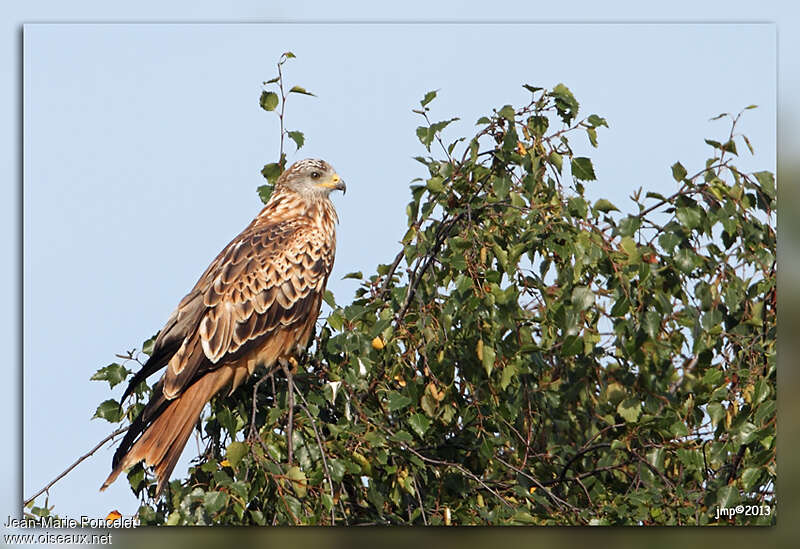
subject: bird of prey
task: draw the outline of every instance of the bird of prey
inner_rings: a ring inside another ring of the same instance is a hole
[[[254,220],[222,250],[202,275],[192,290],[182,299],[157,336],[149,359],[132,378],[122,397],[121,402],[148,376],[166,366],[166,371],[154,387],[151,399],[131,424],[114,455],[111,473],[100,489],[108,487],[122,471],[141,461],[153,468],[158,480],[157,495],[163,490],[206,403],[224,388],[231,393],[260,366],[286,365],[305,349],[312,335],[335,254],[335,227],[338,217],[329,196],[333,190],[346,191],[345,184],[328,163],[315,159],[306,159],[295,163],[277,179],[271,198]]]

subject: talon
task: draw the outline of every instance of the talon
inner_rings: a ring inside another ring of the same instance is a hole
[[[290,367],[289,369],[292,375],[296,374],[298,369],[299,365],[298,361],[293,357],[289,357],[288,360]]]

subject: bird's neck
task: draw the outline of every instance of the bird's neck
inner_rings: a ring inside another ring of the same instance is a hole
[[[268,219],[273,222],[292,219],[302,216],[309,218],[316,224],[325,225],[329,224],[336,225],[339,220],[333,204],[327,196],[321,195],[309,197],[290,191],[276,190],[256,219]]]

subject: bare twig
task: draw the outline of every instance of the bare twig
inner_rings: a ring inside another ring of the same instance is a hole
[[[277,368],[273,367],[255,383],[253,389],[252,402],[251,421],[248,433],[248,439],[261,438],[258,434],[258,430],[255,425],[256,421],[257,399],[257,393],[260,385],[268,379],[272,380],[273,386],[273,394],[274,392],[274,374]]]
[[[496,497],[508,507],[512,509],[512,505],[501,496],[476,475],[459,464],[427,457],[410,447],[406,446],[406,449],[424,461],[455,468],[465,475],[471,478],[477,482]],[[384,429],[393,436],[395,435],[389,429]]]
[[[532,482],[554,503],[560,507],[565,507],[575,513],[579,513],[581,511],[562,499],[556,496],[541,483],[538,479],[519,469],[507,462],[498,456],[495,456],[498,461],[508,467],[527,478]]]
[[[107,442],[116,436],[127,431],[130,426],[126,426],[116,430],[104,438],[88,452],[79,458],[65,470],[32,496],[23,501],[23,508],[31,502],[37,497],[48,490],[62,478],[72,471],[75,467],[92,455]]]
[[[327,462],[325,451],[316,425],[316,421],[308,410],[307,403],[301,391],[297,393],[301,400],[300,405],[311,422],[312,427],[322,457],[323,465],[327,481],[329,486],[332,505],[331,506],[331,525],[335,526],[335,505],[333,504],[334,496],[333,486]]]
[[[423,524],[427,526],[428,524],[426,517],[425,511],[418,484],[416,478],[416,474],[411,478],[413,478],[414,486],[418,501],[421,514],[423,520]]]
[[[746,445],[742,444],[733,460],[731,465],[727,476],[726,483],[730,484],[736,477],[737,472],[741,461],[743,457],[746,450]]]
[[[404,249],[401,249],[397,255],[390,268],[386,276],[383,284],[379,293],[379,297],[383,297],[388,290],[395,272],[404,255]]]
[[[579,451],[573,456],[567,462],[564,466],[559,476],[558,483],[563,483],[565,478],[566,473],[574,462],[586,454],[597,449],[610,447],[610,443],[601,443],[586,447],[585,447]]]
[[[256,422],[257,398],[257,393],[260,386],[266,380],[273,375],[271,371],[270,373],[262,377],[254,384],[252,398],[252,404],[251,421],[248,433],[248,438],[253,439],[259,434],[255,426]]]
[[[438,254],[443,243],[454,226],[466,215],[462,213],[450,220],[443,220],[438,228],[434,244],[430,252],[428,253],[422,266],[418,273],[413,273],[409,282],[407,294],[400,310],[395,317],[396,324],[400,324],[406,313],[416,292],[417,287],[426,271]]]
[[[294,397],[294,390],[293,379],[290,367],[283,366],[283,370],[287,377],[287,399],[288,413],[286,434],[287,438],[287,442],[288,464],[291,465],[293,461],[293,419]]]

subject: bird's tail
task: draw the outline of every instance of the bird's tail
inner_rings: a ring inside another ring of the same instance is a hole
[[[166,400],[161,394],[155,395],[153,400],[132,425],[114,457],[113,470],[101,487],[101,491],[113,483],[121,472],[141,461],[154,469],[158,482],[156,495],[160,494],[167,482],[206,403],[223,387],[231,381],[233,370],[223,367],[204,375],[172,401]],[[148,419],[148,415],[155,415],[153,419]],[[141,436],[133,442],[140,432]]]

